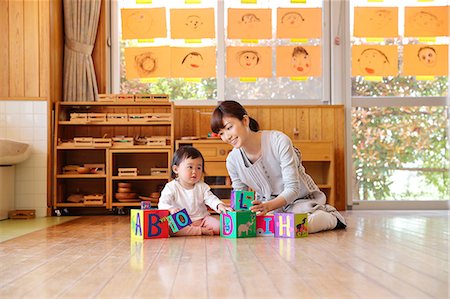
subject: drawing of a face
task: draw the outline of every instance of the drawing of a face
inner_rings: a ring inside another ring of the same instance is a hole
[[[240,66],[246,69],[251,69],[255,67],[259,62],[259,55],[257,52],[253,51],[243,51],[239,53],[238,54],[238,59]]]
[[[153,21],[153,20],[149,14],[137,11],[127,16],[127,20],[125,24],[127,24],[127,27],[130,32],[138,33],[143,32],[147,32],[151,29]]]
[[[157,67],[157,62],[155,57],[154,59],[153,53],[149,52],[146,52],[135,56],[135,65],[138,72],[141,77],[144,77],[151,74],[155,71]]]
[[[369,21],[371,25],[372,26],[376,28],[381,28],[385,26],[391,22],[392,20],[391,12],[387,10],[381,9],[380,10],[376,10],[374,14],[373,13],[371,17],[369,17]]]
[[[311,61],[308,52],[302,47],[299,46],[294,48],[292,55],[292,61],[291,59],[292,66],[296,71],[299,75],[303,75],[308,74],[311,68]]]
[[[188,17],[186,20],[185,24],[188,28],[196,30],[198,28],[203,24],[200,17],[195,15],[190,15],[192,16],[188,16]]]
[[[440,23],[438,19],[434,14],[425,11],[421,11],[417,13],[416,13],[413,18],[413,22],[416,27],[427,31],[434,31],[440,27]]]
[[[260,20],[255,14],[251,13],[247,14],[244,14],[241,18],[241,23],[246,24],[250,24],[260,22]]]
[[[389,61],[384,53],[374,48],[368,48],[363,51],[360,56],[358,60],[359,65],[361,72],[365,75],[374,75],[382,73],[385,65],[389,63]]]
[[[433,67],[435,66],[437,57],[435,49],[431,47],[423,47],[419,49],[418,53],[418,57],[421,62],[422,63],[426,66],[429,67]]]
[[[281,23],[284,24],[295,26],[298,26],[302,24],[305,20],[300,13],[294,12],[288,12],[284,14],[281,19]]]
[[[197,52],[190,52],[184,57],[182,61],[182,65],[189,69],[194,70],[196,70],[200,68],[203,64],[203,58],[201,54]]]

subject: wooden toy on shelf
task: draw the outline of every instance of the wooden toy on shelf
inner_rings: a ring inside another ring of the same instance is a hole
[[[90,123],[97,122],[106,122],[106,113],[87,113],[88,118],[88,122],[92,122]]]
[[[98,101],[101,102],[115,102],[116,100],[116,95],[112,94],[99,94],[98,97]]]
[[[104,201],[104,194],[91,194],[87,195],[84,195],[84,205],[103,205]]]
[[[112,145],[112,139],[110,138],[93,138],[93,147],[100,147],[104,148],[107,147],[111,147]]]
[[[70,113],[70,122],[75,123],[86,123],[88,120],[88,114],[86,113]]]
[[[128,121],[128,114],[126,113],[108,113],[107,116],[107,121],[113,123],[127,123]]]
[[[150,174],[153,176],[164,176],[169,174],[169,172],[167,168],[151,168],[150,170]]]
[[[118,176],[137,176],[138,174],[138,169],[136,168],[118,168]]]
[[[167,137],[165,136],[149,136],[151,137],[146,137],[146,145],[151,146],[165,146],[166,144]]]
[[[74,140],[74,144],[75,146],[84,147],[92,147],[93,145],[93,137],[75,137]]]

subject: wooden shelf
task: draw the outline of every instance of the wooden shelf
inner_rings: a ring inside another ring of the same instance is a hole
[[[53,184],[54,195],[53,205],[54,209],[65,208],[88,208],[111,209],[115,207],[140,207],[140,202],[117,202],[114,197],[118,189],[118,184],[122,182],[130,183],[133,187],[131,192],[141,195],[160,191],[161,187],[170,180],[170,175],[150,175],[151,168],[167,168],[169,173],[173,150],[174,137],[173,114],[173,102],[57,102],[55,108],[56,120],[55,124]],[[123,136],[127,138],[138,136],[147,137],[166,137],[167,145],[126,145],[86,146],[76,146],[68,142],[61,144],[60,140],[72,140],[76,137],[82,137],[103,138],[105,136],[112,137]],[[70,121],[72,113],[85,113],[89,115],[107,115],[113,113],[131,115],[151,115],[159,113],[167,118],[161,121],[103,121]],[[86,164],[105,164],[105,174],[63,174],[63,167],[69,165],[83,165]],[[100,194],[105,194],[105,203],[100,205],[66,202],[69,196],[75,194]],[[118,176],[118,168],[135,168],[143,175],[133,176]]]

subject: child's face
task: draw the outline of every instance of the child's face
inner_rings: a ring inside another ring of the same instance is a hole
[[[182,186],[186,188],[193,188],[195,184],[199,182],[202,178],[203,168],[202,159],[199,157],[194,159],[190,158],[184,159],[178,166],[176,165],[173,166],[173,170],[178,176],[179,181]]]
[[[248,69],[252,68],[256,66],[258,62],[258,57],[252,52],[245,52],[241,54],[239,58],[239,64],[244,68]]]
[[[425,65],[429,67],[433,67],[436,63],[436,54],[432,49],[427,48],[420,50],[420,51],[418,55],[420,61]]]
[[[359,65],[360,69],[364,75],[377,75],[383,72],[384,66],[387,62],[383,56],[378,51],[374,50],[366,50],[360,57],[358,61],[359,61]]]
[[[310,71],[311,67],[311,63],[310,60],[309,55],[302,53],[298,54],[297,54],[292,57],[292,66],[296,71],[298,73],[302,75],[302,74],[306,74]]]

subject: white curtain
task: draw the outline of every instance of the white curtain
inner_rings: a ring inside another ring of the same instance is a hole
[[[91,55],[93,50],[97,32],[101,5],[101,0],[63,0],[64,12],[65,46],[64,50],[63,101],[95,101],[98,97],[98,90],[92,57]]]

